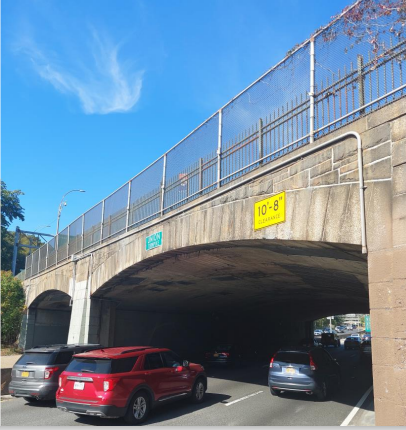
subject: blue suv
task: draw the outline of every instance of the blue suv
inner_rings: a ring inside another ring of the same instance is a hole
[[[307,394],[315,394],[318,400],[325,400],[329,395],[333,389],[337,389],[340,385],[341,374],[339,365],[335,359],[333,359],[329,353],[320,347],[293,347],[291,348],[282,348],[274,355],[270,362],[268,382],[270,389],[271,395],[278,395],[282,392],[286,391],[303,392]]]

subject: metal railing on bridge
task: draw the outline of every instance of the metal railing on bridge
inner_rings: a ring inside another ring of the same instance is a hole
[[[68,259],[72,255],[85,251],[114,236],[122,234],[160,217],[177,208],[232,181],[254,169],[304,145],[401,97],[406,94],[404,71],[406,64],[406,42],[403,25],[406,13],[404,3],[399,0],[371,11],[371,0],[360,0],[298,47],[171,149],[124,185],[78,218],[51,240],[27,258],[25,274],[20,277],[29,278]]]

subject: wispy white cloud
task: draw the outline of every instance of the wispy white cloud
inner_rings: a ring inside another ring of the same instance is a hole
[[[140,97],[143,79],[143,70],[135,70],[134,61],[124,61],[119,57],[121,44],[113,44],[107,37],[101,38],[97,31],[91,30],[88,45],[83,47],[87,51],[78,54],[75,58],[70,57],[65,58],[65,52],[56,53],[47,51],[30,38],[19,43],[16,50],[28,57],[39,76],[50,83],[56,90],[64,94],[69,94],[78,98],[85,113],[90,114],[106,114],[114,112],[128,112],[136,105]]]

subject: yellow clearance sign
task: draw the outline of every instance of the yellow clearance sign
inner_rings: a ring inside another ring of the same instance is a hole
[[[276,224],[280,223],[285,222],[285,191],[276,195],[266,199],[259,201],[254,204],[254,229],[257,230]]]

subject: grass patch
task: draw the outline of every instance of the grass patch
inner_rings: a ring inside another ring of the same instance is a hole
[[[19,355],[24,353],[22,349],[17,347],[18,346],[10,345],[1,345],[1,356]]]

